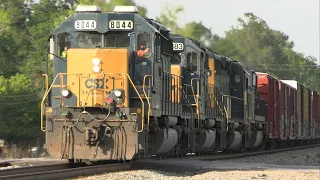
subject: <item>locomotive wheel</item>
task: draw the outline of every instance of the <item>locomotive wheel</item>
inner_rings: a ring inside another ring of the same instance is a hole
[[[81,163],[82,161],[82,159],[68,159],[68,162],[71,164],[77,163]]]

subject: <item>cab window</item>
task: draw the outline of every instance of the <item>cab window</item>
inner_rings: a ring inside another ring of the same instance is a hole
[[[192,55],[192,69],[193,71],[197,71],[197,68],[198,64],[197,66],[198,54],[195,52],[193,52]]]
[[[151,37],[148,33],[144,32],[145,33],[138,33],[137,36],[137,55],[141,57],[141,56],[146,57],[150,56],[152,51],[151,50],[152,45],[151,41]]]
[[[100,48],[102,43],[102,35],[98,33],[92,33],[84,32],[86,33],[79,32],[77,36],[77,46],[80,48]]]
[[[187,54],[187,69],[188,71],[192,71],[192,54],[193,53],[189,52]]]
[[[71,35],[68,33],[60,33],[59,35],[58,33],[57,40],[57,46],[56,53],[58,56],[62,56],[63,51],[64,51],[66,46],[69,46],[67,47],[71,48]]]
[[[182,53],[178,52],[174,52],[173,57],[171,59],[171,64],[176,64],[174,65],[179,64],[180,64],[182,59]]]
[[[187,67],[188,71],[195,72],[193,71],[197,71],[197,64],[198,54],[195,52],[188,52],[187,55]]]
[[[130,35],[129,37],[128,32],[110,32],[105,34],[105,40],[104,38],[105,43],[105,47],[129,47],[130,45]]]

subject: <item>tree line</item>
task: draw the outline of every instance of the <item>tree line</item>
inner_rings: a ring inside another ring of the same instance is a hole
[[[40,101],[43,95],[43,89],[44,81],[41,75],[45,70],[45,63],[49,46],[48,39],[54,28],[66,17],[75,12],[77,4],[90,5],[99,5],[103,11],[112,11],[115,5],[136,5],[134,0],[111,0],[107,2],[104,0],[40,0],[38,4],[30,0],[0,0],[0,20],[1,22],[0,33],[0,138],[16,141],[26,141],[44,137],[44,135],[40,130]],[[213,33],[211,29],[207,27],[201,22],[192,21],[187,23],[182,27],[177,25],[179,14],[184,10],[182,6],[176,7],[166,7],[156,19],[169,28],[171,32],[176,33],[199,40],[219,54],[227,56],[234,60],[239,60],[255,70],[269,73],[278,78],[285,79],[293,79],[298,81],[309,87],[313,90],[320,92],[320,70],[315,58],[293,50],[294,44],[285,33],[270,28],[264,20],[252,13],[245,13],[242,17],[238,17],[238,25],[232,26],[230,30],[226,32],[225,37],[221,37]],[[140,16],[146,16],[148,10],[144,7],[138,6]]]

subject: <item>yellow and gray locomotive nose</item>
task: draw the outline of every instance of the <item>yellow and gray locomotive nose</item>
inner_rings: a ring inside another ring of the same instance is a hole
[[[82,73],[82,77],[79,80],[79,77],[70,75],[67,80],[70,88],[78,99],[77,105],[81,104],[88,106],[102,106],[105,104],[107,95],[115,89],[121,89],[125,95],[123,100],[125,105],[128,105],[128,80],[127,75],[129,70],[128,55],[128,49],[70,49],[68,53],[68,65],[67,69],[68,73],[73,74],[80,72]],[[120,93],[117,90],[116,93]]]

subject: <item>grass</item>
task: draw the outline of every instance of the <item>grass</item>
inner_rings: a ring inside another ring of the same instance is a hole
[[[31,150],[32,146],[23,144],[10,144],[9,146],[4,149],[2,153],[0,153],[0,158],[11,158],[15,159],[28,158],[33,158]],[[47,153],[45,152],[40,148],[41,149],[37,152],[35,157],[49,157]]]

